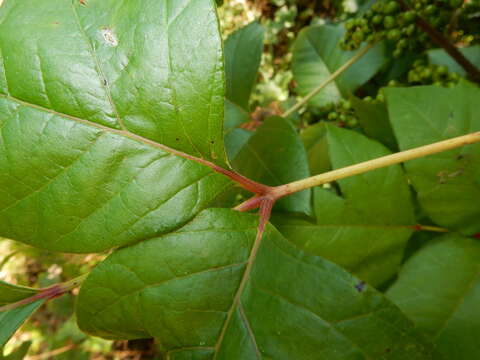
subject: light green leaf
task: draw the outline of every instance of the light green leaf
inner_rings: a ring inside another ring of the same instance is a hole
[[[465,234],[480,232],[480,168],[480,143],[406,162],[405,168],[417,193],[420,204],[433,221],[439,225],[457,230]],[[478,106],[480,99],[480,89],[466,82],[461,82],[457,87],[448,89],[435,86],[426,86],[410,88],[386,88],[386,94],[391,122],[401,150],[405,150],[462,135],[480,130],[480,111]]]
[[[313,223],[308,221],[282,217],[275,220],[276,225],[283,234],[300,248],[312,254],[321,256],[351,270],[358,276],[374,285],[378,285],[389,279],[397,272],[406,243],[412,231],[411,226],[414,222],[413,211],[407,182],[400,166],[397,165],[372,171],[367,173],[338,181],[341,196],[330,189],[316,187],[314,193],[314,206],[317,220]],[[333,168],[340,168],[385,155],[390,153],[384,146],[353,131],[328,126],[328,150]]]
[[[478,311],[480,300],[480,242],[456,235],[446,235],[437,241],[428,244],[417,253],[404,265],[398,279],[388,291],[387,295],[393,301],[413,320],[420,329],[431,336],[436,342],[440,352],[445,355],[445,359],[466,360],[480,358],[480,349],[478,341],[478,334],[480,330],[480,320]]]
[[[304,254],[292,246],[270,225],[257,252],[252,247],[258,221],[255,216],[224,209],[211,209],[203,212],[189,224],[173,233],[119,250],[97,266],[83,285],[78,300],[77,314],[81,328],[94,335],[110,338],[127,338],[156,337],[169,359],[226,359],[230,360],[261,359],[327,359],[331,360],[370,359],[435,359],[430,346],[400,311],[373,288],[358,280],[337,266],[320,258]],[[239,296],[239,306],[232,300]],[[248,264],[252,264],[251,272],[247,272]]]
[[[356,114],[357,114],[359,123],[366,135],[380,142],[392,150],[398,150],[398,146],[389,120],[387,107],[384,102],[378,103],[370,103],[352,96],[351,101]]]
[[[0,349],[4,348],[3,347],[15,332],[35,310],[37,310],[45,301],[45,299],[41,299],[26,305],[8,311],[0,312]]]
[[[258,128],[238,154],[231,164],[242,174],[261,183],[272,186],[281,185],[310,176],[306,151],[297,131],[288,120],[278,117],[270,117]],[[311,190],[306,190],[294,194],[278,201],[277,208],[282,210],[310,214],[311,212]]]
[[[466,74],[465,70],[449,55],[442,49],[432,49],[427,52],[428,58],[429,56],[430,63],[438,65],[444,65],[448,67],[449,71],[457,73],[462,76],[465,76]],[[457,49],[471,62],[478,67],[480,66],[480,45]]]
[[[343,36],[345,31],[342,25],[321,25],[317,26],[311,26],[303,29],[296,40],[293,49],[292,70],[298,86],[296,91],[303,97],[323,82],[337,69],[353,56],[355,52],[342,50],[339,45],[339,41]],[[310,101],[310,105],[321,106],[338,102],[342,97],[346,97],[371,78],[380,68],[386,60],[383,44],[378,44],[334,81],[328,85]]]
[[[256,81],[261,58],[263,50],[264,27],[255,21],[229,35],[225,43],[225,66],[226,88],[226,97],[231,101],[248,111],[250,96]]]
[[[34,295],[38,293],[38,289],[10,284],[0,280],[0,306],[7,304],[16,302]]]
[[[148,0],[129,2],[90,0],[86,5],[68,0],[44,1],[27,0],[21,2],[7,1],[0,10],[0,235],[50,250],[73,252],[96,252],[150,238],[179,227],[212,202],[228,183],[204,166],[168,153],[160,143],[220,163],[225,161],[222,124],[224,103],[222,49],[213,1],[181,0]]]
[[[301,138],[307,151],[308,161],[311,173],[313,175],[319,174],[330,170],[331,166],[328,151],[328,144],[326,134],[326,127],[324,122],[320,122],[308,127],[301,133]]]

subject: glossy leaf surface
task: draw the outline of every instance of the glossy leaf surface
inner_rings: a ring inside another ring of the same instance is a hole
[[[480,348],[477,335],[480,331],[480,320],[478,314],[478,305],[480,301],[480,245],[477,240],[470,239],[455,235],[446,235],[441,239],[425,246],[407,262],[400,273],[399,278],[389,290],[387,294],[417,325],[421,329],[435,339],[440,352],[448,359],[468,360],[480,357]]]
[[[28,0],[20,2],[8,1],[0,9],[0,211],[0,235],[52,250],[74,252],[94,252],[152,237],[180,226],[209,204],[226,185],[225,180],[205,167],[171,154],[156,142],[220,163],[226,161],[223,146],[223,81],[222,48],[213,2],[192,0],[147,0],[135,2],[91,0],[85,3],[67,0],[45,1]],[[188,37],[183,33],[186,27],[192,32]]]
[[[421,205],[432,219],[438,225],[458,230],[466,235],[480,232],[480,168],[480,144],[474,144],[407,162],[405,168],[416,190]],[[448,89],[435,86],[428,86],[403,89],[387,89],[386,93],[391,122],[401,150],[405,150],[480,130],[480,111],[478,105],[480,98],[480,89],[466,82],[462,82],[454,88]]]
[[[399,165],[373,171],[338,181],[340,195],[336,195],[335,189],[315,188],[314,199],[316,222],[286,218],[277,219],[276,223],[280,231],[290,240],[307,252],[324,257],[345,267],[364,280],[377,285],[387,280],[395,274],[402,258],[403,250],[412,231],[410,227],[413,223],[413,211],[407,181]],[[328,126],[327,136],[329,155],[333,168],[339,168],[391,153],[384,146],[353,131]]]
[[[353,277],[337,266],[322,259],[304,254],[290,245],[273,227],[269,226],[257,253],[251,250],[256,230],[257,220],[255,216],[224,209],[213,209],[203,212],[191,223],[171,234],[119,250],[96,268],[82,286],[77,309],[81,327],[92,334],[110,338],[123,338],[156,337],[171,359],[325,359],[337,360],[378,358],[395,360],[404,355],[412,359],[433,359],[432,350],[401,312],[374,289]],[[253,264],[251,273],[245,271],[248,263]],[[237,295],[240,299],[238,307],[233,300]]]
[[[341,25],[319,25],[308,27],[302,30],[295,42],[293,50],[292,68],[295,79],[298,85],[297,92],[303,97],[323,82],[336,70],[351,58],[355,52],[345,51],[340,48],[339,42],[345,31]],[[380,68],[385,61],[383,44],[379,44],[372,49],[357,62],[326,87],[310,101],[310,104],[321,107],[330,103],[335,103],[355,90],[370,79]]]

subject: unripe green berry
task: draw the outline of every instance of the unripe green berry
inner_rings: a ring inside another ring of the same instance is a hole
[[[330,112],[328,115],[328,120],[331,120],[332,121],[337,119],[338,115],[336,112]]]
[[[396,48],[393,52],[393,56],[394,58],[398,58],[401,57],[403,51],[401,50],[403,49]]]
[[[391,28],[395,27],[396,23],[396,21],[394,17],[392,16],[386,16],[384,19],[383,23],[385,28],[387,29],[391,29]]]
[[[410,25],[405,28],[405,33],[410,36],[411,35],[415,32],[415,25],[413,24]]]
[[[388,31],[387,36],[388,39],[394,41],[399,40],[401,36],[401,34],[400,30],[396,29],[393,29]]]
[[[430,15],[434,14],[437,10],[437,7],[435,5],[432,4],[428,5],[425,9],[425,14]]]
[[[443,75],[448,73],[448,68],[445,66],[439,66],[436,70],[439,75]]]
[[[343,122],[345,122],[347,118],[348,117],[344,114],[342,114],[339,116],[339,120]]]
[[[353,41],[358,44],[362,42],[364,39],[364,33],[361,31],[356,31],[352,36]]]
[[[377,25],[382,23],[383,21],[383,16],[378,14],[376,15],[372,18],[372,23]]]
[[[384,13],[388,14],[392,14],[396,12],[399,8],[399,7],[398,3],[394,0],[393,0],[389,2],[388,2],[384,8]]]

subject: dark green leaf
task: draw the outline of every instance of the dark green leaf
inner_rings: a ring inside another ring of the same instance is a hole
[[[306,128],[301,134],[302,140],[307,151],[308,161],[311,173],[313,175],[319,174],[330,170],[331,166],[328,154],[328,144],[326,136],[326,127],[324,122],[320,122]]]
[[[271,186],[284,184],[310,176],[306,151],[297,131],[288,120],[278,117],[270,117],[263,123],[240,151],[233,162],[234,168],[244,175],[254,180]],[[277,204],[278,209],[309,214],[311,210],[311,190],[305,190],[280,200]]]
[[[226,97],[230,100],[246,110],[249,110],[249,99],[256,80],[263,49],[264,28],[259,23],[255,21],[231,34],[225,42],[225,66],[226,88]]]
[[[257,217],[224,209],[212,209],[203,212],[191,223],[171,234],[119,250],[97,266],[81,288],[77,309],[80,326],[94,335],[112,338],[156,337],[166,353],[175,359],[293,359],[297,360],[310,359],[349,360],[354,359],[439,359],[431,354],[432,349],[401,312],[373,288],[358,280],[337,266],[322,259],[304,254],[293,247],[270,225],[257,252],[251,250],[256,231]],[[251,273],[244,272],[248,263],[254,264]],[[237,295],[240,300],[238,307],[233,300]],[[242,292],[238,292],[243,281],[246,285]]]
[[[246,144],[248,140],[254,132],[237,127],[240,125],[249,121],[250,119],[249,114],[243,109],[225,98],[225,147],[229,161],[233,161],[242,147]]]
[[[0,235],[50,250],[74,252],[95,252],[153,237],[181,226],[209,204],[225,187],[226,181],[203,166],[171,154],[155,141],[219,163],[225,163],[222,126],[224,102],[222,48],[213,1],[177,0],[147,0],[123,3],[112,0],[90,0],[84,5],[78,0],[41,1],[27,0],[22,2],[8,1],[0,8],[0,187]]]
[[[352,96],[351,100],[360,124],[366,135],[380,142],[392,150],[398,150],[398,145],[394,136],[392,128],[389,120],[387,108],[385,102],[377,103],[370,103]]]
[[[427,52],[430,62],[430,63],[438,65],[444,65],[448,67],[449,71],[458,73],[463,76],[467,75],[466,74],[465,70],[449,55],[442,49],[432,49]],[[463,48],[459,48],[459,51],[476,66],[480,68],[480,45]]]
[[[298,85],[297,90],[299,94],[303,96],[307,94],[323,82],[337,69],[353,56],[356,52],[345,51],[340,48],[339,43],[345,31],[342,25],[321,25],[304,28],[300,33],[294,44],[292,66],[294,77]],[[378,44],[334,81],[328,85],[310,101],[311,104],[320,107],[330,103],[336,103],[343,97],[347,96],[371,78],[378,71],[385,61],[384,49],[383,44]]]
[[[0,306],[7,304],[16,302],[34,295],[39,291],[33,288],[15,285],[10,284],[0,280]]]
[[[288,218],[277,219],[276,223],[279,229],[288,239],[307,252],[324,257],[352,271],[364,280],[377,285],[391,278],[396,272],[401,261],[406,243],[412,231],[410,227],[414,221],[409,189],[401,167],[397,165],[372,171],[367,173],[338,181],[341,197],[329,188],[315,188],[314,197],[315,212],[317,219],[315,223]],[[384,146],[353,131],[328,126],[328,145],[331,162],[334,169],[339,168],[391,153]]]
[[[418,194],[419,202],[434,222],[440,225],[458,230],[466,234],[480,232],[480,165],[480,144],[475,144],[415,160],[409,161],[405,164],[406,170]],[[386,89],[390,117],[401,151],[480,130],[480,111],[478,106],[480,99],[480,89],[466,82],[461,82],[457,87],[449,89],[436,86],[428,86],[409,88],[392,88]]]
[[[11,310],[0,312],[0,348],[1,350],[6,343],[15,332],[35,310],[36,310],[45,302],[44,298],[18,308]]]
[[[389,290],[387,294],[416,324],[423,331],[435,339],[440,352],[444,354],[446,359],[467,360],[480,358],[480,349],[478,341],[478,334],[480,330],[480,320],[478,310],[480,299],[480,243],[475,240],[466,238],[456,235],[445,235],[442,239],[427,245],[417,253],[404,265],[397,281]]]

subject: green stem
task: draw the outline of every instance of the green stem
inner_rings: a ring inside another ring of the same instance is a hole
[[[299,110],[302,107],[312,98],[316,95],[325,87],[334,80],[364,55],[375,45],[373,44],[368,44],[359,51],[339,68],[333,73],[323,82],[315,88],[312,91],[299,101],[291,108],[284,112],[283,117],[287,117]]]
[[[480,142],[480,132],[476,132],[467,135],[461,136],[424,146],[389,155],[378,158],[335,170],[280,186],[275,187],[270,191],[269,195],[276,199],[313,187],[321,185],[330,182],[360,174],[373,170],[404,162],[410,160],[449,150],[466,145]]]

